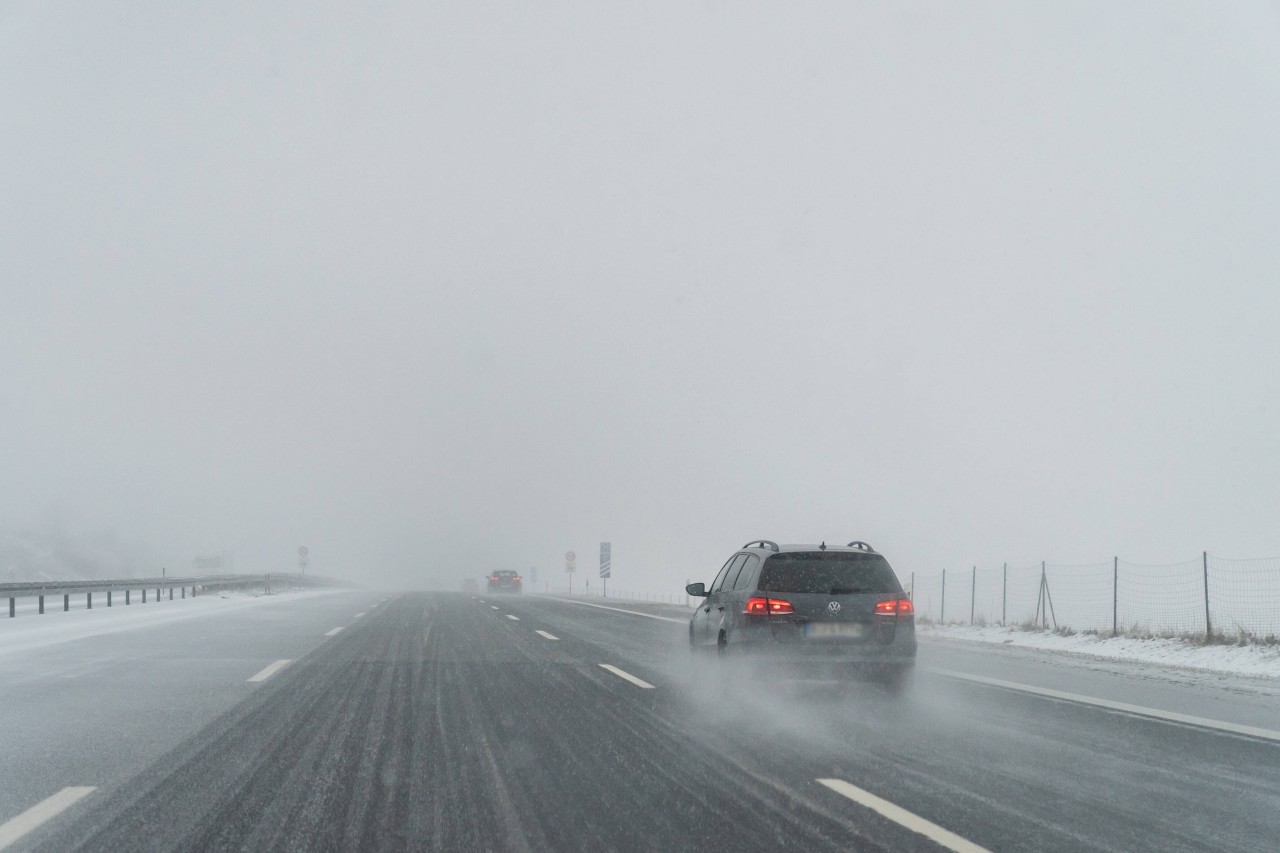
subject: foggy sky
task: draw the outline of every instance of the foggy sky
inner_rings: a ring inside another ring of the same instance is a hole
[[[19,527],[54,517],[78,531],[111,531],[171,567],[225,547],[243,571],[287,571],[299,544],[311,546],[314,570],[383,584],[455,586],[464,574],[536,566],[559,583],[566,548],[593,574],[599,540],[612,540],[617,586],[667,590],[710,575],[745,540],[873,542],[901,573],[1000,563],[1187,560],[1205,549],[1226,556],[1280,555],[1280,13],[1270,4],[365,3],[0,4],[0,526]]]

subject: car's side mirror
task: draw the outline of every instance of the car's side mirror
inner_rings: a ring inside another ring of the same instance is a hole
[[[704,583],[698,582],[700,583],[692,583],[686,586],[685,589],[686,593],[690,596],[697,597],[706,597],[707,595],[706,588]]]

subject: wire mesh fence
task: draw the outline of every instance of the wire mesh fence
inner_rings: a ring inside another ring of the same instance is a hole
[[[1280,635],[1280,558],[1233,559],[1205,555],[1175,564],[1147,565],[1118,559],[1085,565],[1038,564],[1026,566],[974,567],[929,573],[912,572],[909,583],[918,618],[948,624],[1031,624],[1082,631],[1159,635],[1206,634],[1273,639]]]

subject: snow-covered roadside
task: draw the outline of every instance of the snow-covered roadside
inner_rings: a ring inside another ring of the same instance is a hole
[[[344,590],[314,590],[310,591],[268,595],[239,592],[213,592],[182,600],[156,602],[108,608],[100,606],[90,610],[47,610],[44,615],[26,614],[12,619],[0,618],[0,656],[24,653],[34,649],[100,635],[141,629],[188,619],[256,607],[269,607],[311,598],[337,594]]]
[[[1121,636],[1104,638],[1097,635],[1076,634],[1065,636],[1050,632],[1029,631],[1014,627],[954,625],[941,626],[920,624],[916,632],[923,641],[949,641],[953,640],[1046,650],[1106,659],[1147,663],[1256,677],[1280,678],[1280,647],[1257,645],[1200,645],[1178,639],[1154,638],[1146,639]]]

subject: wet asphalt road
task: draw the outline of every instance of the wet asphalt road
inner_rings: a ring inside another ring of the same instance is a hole
[[[995,850],[1264,850],[1280,839],[1280,745],[922,673],[914,693],[902,700],[869,688],[846,694],[827,685],[774,683],[689,655],[679,609],[610,603],[663,618],[651,618],[542,597],[403,592],[370,609],[379,596],[348,594],[298,602],[290,619],[276,615],[270,624],[205,639],[211,667],[227,685],[222,700],[183,706],[182,667],[163,670],[169,704],[187,717],[132,764],[79,756],[97,775],[78,779],[75,755],[59,757],[57,773],[4,802],[10,813],[64,785],[95,784],[97,790],[15,843],[13,850],[938,850],[947,848],[817,781],[834,779],[887,801],[975,846]],[[920,662],[947,667],[992,673],[992,654],[925,647]],[[278,637],[289,637],[288,663],[258,682],[246,682],[272,655],[265,649]],[[254,652],[218,657],[220,642],[254,646]],[[1112,692],[1135,679],[1109,672]],[[1064,671],[1077,685],[1099,675]],[[1214,702],[1201,688],[1187,702]]]

